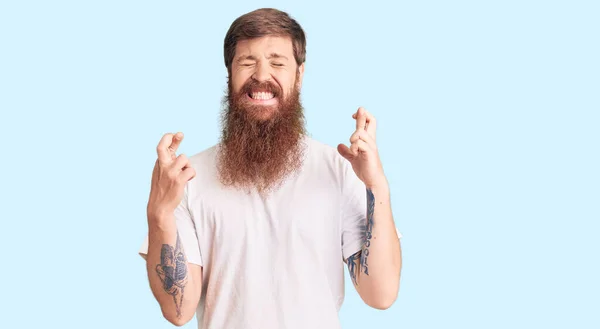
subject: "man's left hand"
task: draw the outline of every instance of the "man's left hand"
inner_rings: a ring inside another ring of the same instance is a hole
[[[351,163],[353,169],[360,180],[370,189],[377,186],[383,186],[387,184],[382,165],[379,156],[376,143],[376,121],[373,115],[366,111],[364,108],[360,107],[356,113],[352,116],[356,121],[356,129],[350,138],[350,148],[343,144],[338,145],[338,152]]]

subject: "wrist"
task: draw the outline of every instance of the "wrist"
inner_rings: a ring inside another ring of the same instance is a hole
[[[148,232],[150,236],[161,235],[165,235],[172,236],[177,234],[177,228],[175,223],[174,221],[170,223],[157,223],[149,224],[148,228]]]
[[[153,211],[148,211],[147,215],[149,230],[154,231],[162,231],[166,232],[175,231],[176,227],[174,217],[174,211],[169,211],[162,209],[158,209]]]
[[[365,184],[366,188],[372,191],[377,191],[381,192],[385,191],[389,191],[389,186],[387,180],[385,176],[381,176],[381,177],[376,179],[372,181],[367,184]]]

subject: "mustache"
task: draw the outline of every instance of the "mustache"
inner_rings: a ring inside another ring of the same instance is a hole
[[[255,80],[251,80],[244,84],[240,91],[241,95],[245,94],[249,94],[254,91],[258,90],[272,93],[276,97],[280,96],[283,93],[280,87],[269,81],[259,82]]]

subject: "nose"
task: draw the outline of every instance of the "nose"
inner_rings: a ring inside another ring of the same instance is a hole
[[[252,76],[253,79],[259,82],[263,82],[271,80],[271,71],[268,62],[262,61],[258,63],[257,63],[255,71],[253,75]]]

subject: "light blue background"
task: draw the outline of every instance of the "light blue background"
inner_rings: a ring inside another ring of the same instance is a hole
[[[599,301],[600,139],[600,9],[597,1],[468,1],[336,2],[225,1],[222,5],[199,1],[1,1],[0,10],[1,207],[2,239],[0,328],[170,328],[148,288],[144,263],[136,253],[146,233],[145,209],[156,143],[164,132],[183,131],[186,135],[180,150],[191,156],[218,141],[220,104],[226,84],[221,45],[230,23],[242,13],[261,7],[276,7],[290,12],[303,26],[309,38],[303,96],[311,136],[333,146],[347,141],[353,130],[352,112],[362,104],[377,117],[380,152],[391,186],[395,219],[403,235],[404,265],[399,299],[389,311],[378,311],[367,308],[350,285],[340,316],[344,328],[599,328]],[[195,319],[185,328],[196,328]]]

